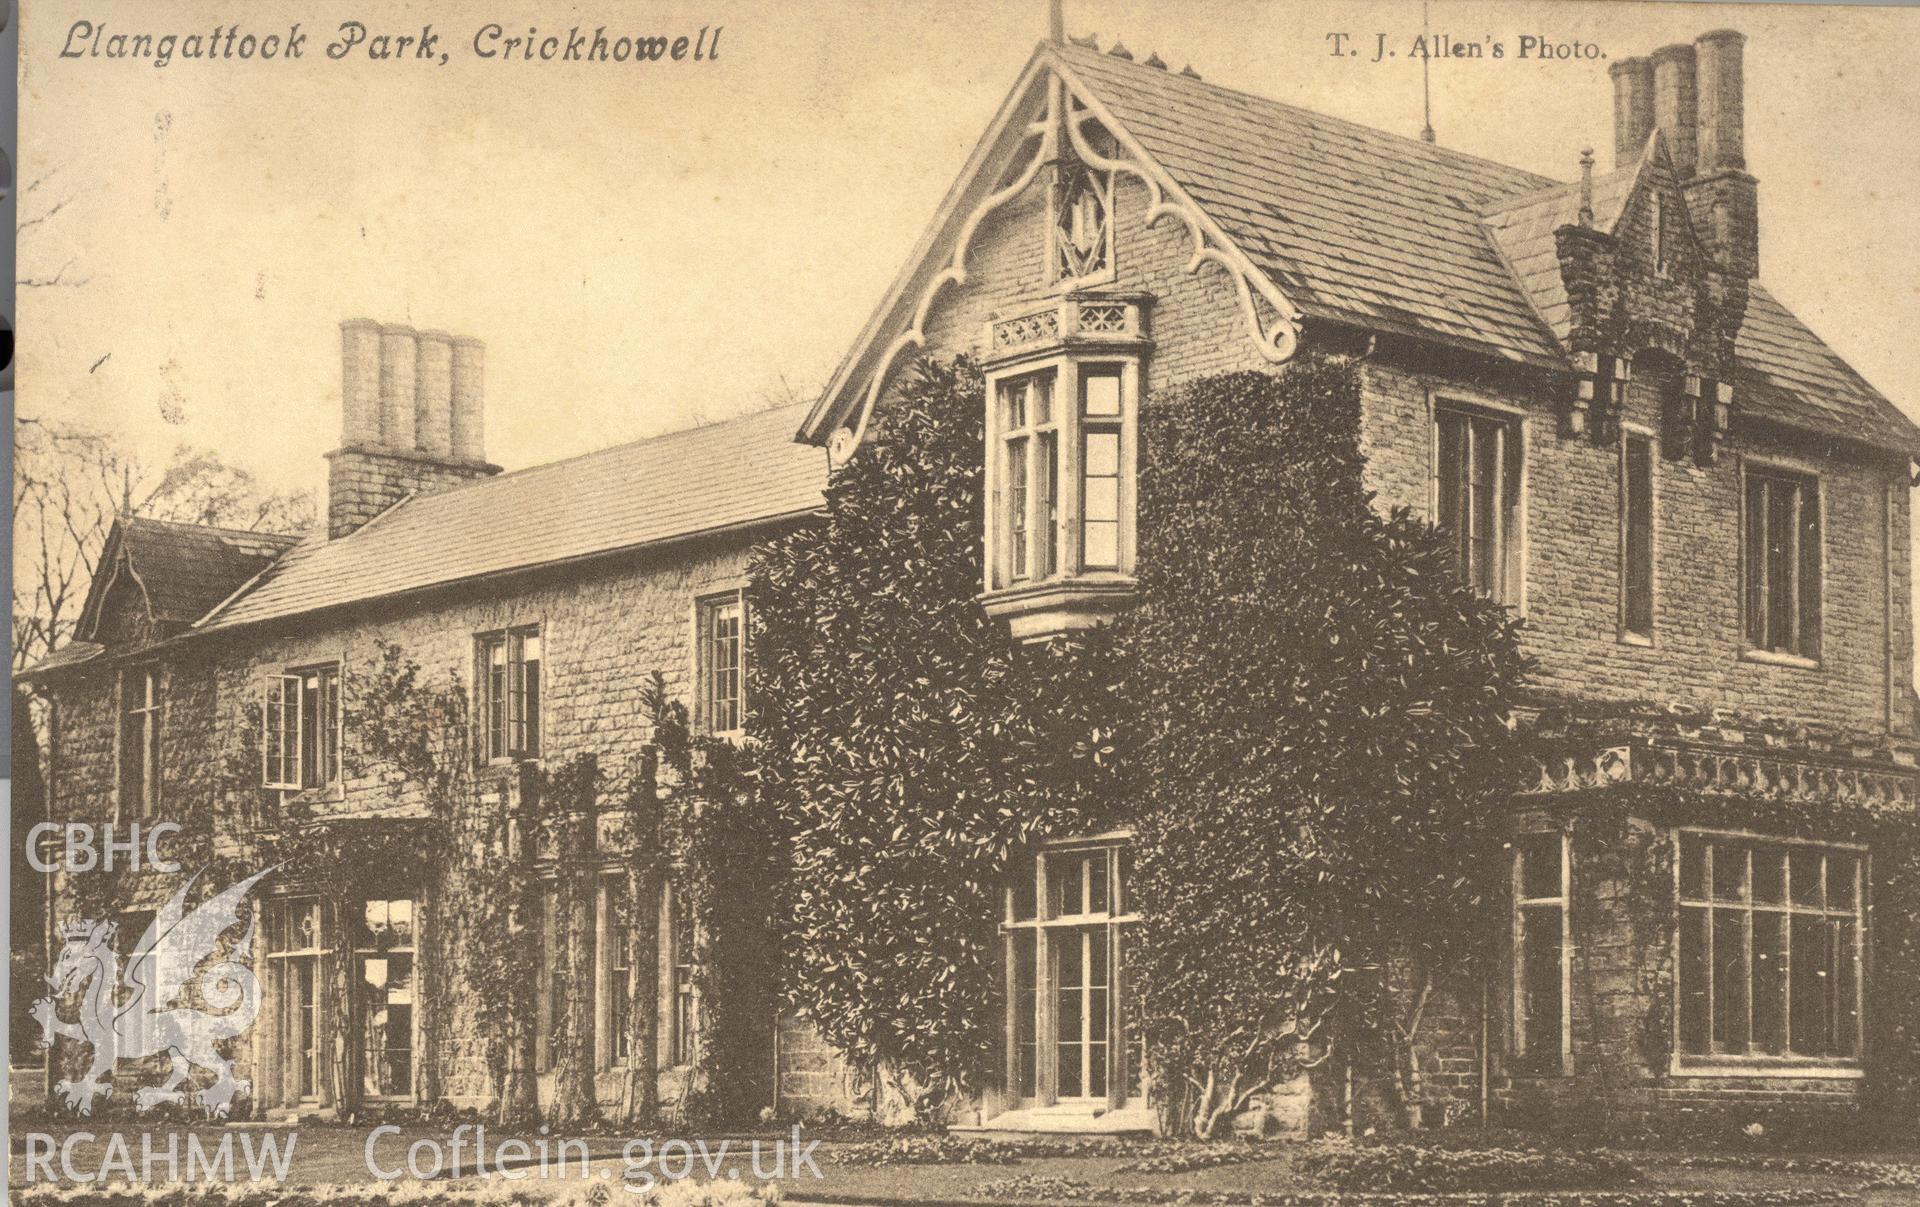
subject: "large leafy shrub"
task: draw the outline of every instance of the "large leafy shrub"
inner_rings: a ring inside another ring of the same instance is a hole
[[[1333,1019],[1356,1039],[1381,1027],[1372,1009],[1389,954],[1443,961],[1482,885],[1475,873],[1493,795],[1507,786],[1505,708],[1522,666],[1504,613],[1454,586],[1444,547],[1408,515],[1377,516],[1361,490],[1356,368],[1306,356],[1278,377],[1246,374],[1204,381],[1142,409],[1140,606],[1104,632],[1072,641],[1019,646],[980,610],[984,385],[970,363],[922,363],[880,414],[868,442],[831,477],[824,520],[759,550],[751,572],[757,616],[751,728],[763,741],[761,783],[794,837],[790,912],[794,999],[858,1068],[893,1074],[924,1116],[988,1074],[1001,1015],[996,996],[998,885],[1032,841],[1045,834],[1131,823],[1138,835],[1137,900],[1146,921],[1128,945],[1160,1084],[1174,1086],[1181,1120],[1203,1133],[1296,1065]]]
[[[1304,355],[1278,376],[1248,373],[1203,380],[1142,407],[1139,500],[1141,607],[1115,624],[1128,664],[1128,705],[1141,739],[1129,748],[1129,780],[1137,785],[1135,901],[1145,921],[1130,954],[1163,1105],[1201,1135],[1274,1083],[1333,1054],[1348,1062],[1378,1053],[1403,1084],[1416,1075],[1405,1053],[1434,972],[1468,951],[1485,882],[1490,822],[1515,780],[1507,708],[1525,667],[1507,613],[1457,585],[1446,544],[1403,510],[1381,515],[1361,485],[1359,368],[1349,361]],[[1409,970],[1411,1018],[1389,1001],[1386,969],[1395,961]]]
[[[822,521],[757,550],[750,573],[756,610],[750,728],[762,741],[760,774],[765,797],[781,811],[794,844],[789,910],[793,997],[827,1038],[869,1076],[885,1072],[924,1117],[935,1117],[954,1091],[979,1084],[988,1071],[1001,1013],[994,1002],[999,883],[1014,852],[1052,827],[1079,825],[1098,804],[1110,757],[1109,694],[1098,673],[1105,660],[1079,645],[1019,646],[980,609],[984,385],[978,370],[964,360],[952,365],[922,362],[883,410],[860,453],[832,474]]]

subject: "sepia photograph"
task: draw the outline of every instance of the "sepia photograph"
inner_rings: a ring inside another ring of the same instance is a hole
[[[809,0],[24,0],[18,6],[12,644],[6,1185],[17,1204],[650,1204],[1781,1207],[1920,1204],[1920,780],[1912,498],[1920,477],[1919,6],[1622,0]]]

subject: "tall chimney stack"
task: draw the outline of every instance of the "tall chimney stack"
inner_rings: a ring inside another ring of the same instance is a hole
[[[329,454],[328,537],[344,537],[409,495],[429,492],[500,472],[485,460],[482,442],[482,346],[478,340],[361,319],[342,321],[342,434],[340,447]]]
[[[1734,30],[1720,30],[1701,35],[1696,41],[1698,136],[1698,174],[1704,176],[1724,171],[1739,171],[1745,169],[1743,116],[1744,102],[1743,60],[1744,35]]]
[[[1696,158],[1697,123],[1696,54],[1694,46],[1687,44],[1672,44],[1654,51],[1651,56],[1653,72],[1654,120],[1666,140],[1667,150],[1680,179],[1684,181],[1693,177]]]
[[[1693,229],[1714,259],[1731,274],[1750,279],[1758,274],[1758,228],[1757,181],[1747,173],[1744,152],[1744,35],[1732,30],[1717,30],[1699,36],[1694,47],[1697,76],[1697,160],[1691,172],[1681,174]]]
[[[1642,154],[1653,127],[1653,66],[1647,58],[1631,58],[1615,62],[1609,69],[1614,85],[1615,134],[1614,165],[1617,169],[1630,165]]]

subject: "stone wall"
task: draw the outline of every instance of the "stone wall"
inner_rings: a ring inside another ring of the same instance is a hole
[[[1507,408],[1525,425],[1523,646],[1538,660],[1534,683],[1550,693],[1599,701],[1668,703],[1817,724],[1847,735],[1911,736],[1911,716],[1901,697],[1912,674],[1909,605],[1910,496],[1902,469],[1815,444],[1740,434],[1714,465],[1655,457],[1655,627],[1651,646],[1620,640],[1620,447],[1557,434],[1556,404],[1543,385],[1503,376],[1441,378],[1398,364],[1369,362],[1363,436],[1368,485],[1382,502],[1431,515],[1431,414],[1435,399]],[[1741,472],[1748,462],[1803,467],[1819,476],[1824,518],[1825,566],[1821,657],[1817,666],[1784,666],[1744,657],[1740,572]],[[1661,379],[1643,370],[1629,391],[1623,422],[1659,434]]]
[[[181,820],[196,810],[211,811],[217,853],[234,858],[247,852],[248,811],[270,794],[258,788],[259,701],[267,676],[331,662],[341,666],[344,782],[337,789],[299,794],[297,804],[317,819],[420,814],[425,802],[409,791],[396,791],[390,771],[370,764],[355,724],[388,643],[419,664],[423,682],[471,689],[477,634],[538,623],[543,637],[542,748],[549,766],[591,752],[610,776],[624,773],[652,738],[641,700],[653,671],[662,673],[670,695],[689,702],[695,686],[694,624],[697,599],[743,587],[749,536],[736,536],[598,564],[306,619],[297,628],[246,630],[176,648],[164,668],[162,806],[154,821]],[[50,818],[105,823],[115,817],[115,667],[111,662],[54,685],[56,747],[49,786]],[[438,926],[450,967],[439,970],[448,1000],[416,1007],[434,1019],[436,1034],[420,1036],[421,1052],[434,1054],[432,1081],[455,1104],[478,1105],[491,1096],[484,1046],[458,966],[482,939],[464,932],[460,884],[402,886],[422,899],[422,931]],[[179,878],[144,873],[122,879],[116,907],[152,906],[171,893]],[[477,776],[483,808],[505,808],[512,769],[496,767]],[[256,1079],[271,1014],[263,1013],[253,1047],[238,1054],[238,1075]],[[620,1078],[604,1070],[596,1080],[603,1097],[618,1094]],[[62,917],[74,909],[76,876],[64,877]],[[663,1093],[677,1097],[685,1077],[663,1072]],[[299,868],[272,877],[282,886],[299,884]],[[275,889],[265,882],[255,896],[269,897]]]

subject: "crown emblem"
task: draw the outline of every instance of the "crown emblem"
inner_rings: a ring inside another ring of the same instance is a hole
[[[63,940],[71,942],[85,940],[91,937],[94,926],[93,922],[82,919],[70,919],[60,925],[60,932]]]

